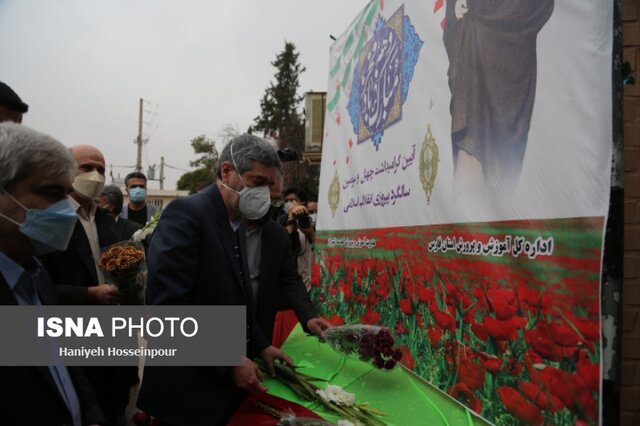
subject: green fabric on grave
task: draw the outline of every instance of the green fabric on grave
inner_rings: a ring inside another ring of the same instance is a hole
[[[300,372],[319,378],[330,379],[330,383],[339,386],[356,395],[356,402],[361,403],[366,402],[389,415],[382,418],[389,426],[418,426],[422,425],[437,426],[483,426],[487,424],[483,421],[433,387],[403,368],[397,367],[391,371],[378,370],[368,364],[355,359],[344,359],[327,345],[321,343],[314,337],[307,336],[298,324],[281,349],[289,355],[300,368]],[[318,404],[301,399],[287,387],[271,377],[264,379],[270,394],[295,402],[308,408],[330,421],[336,422],[339,418]],[[321,389],[326,386],[326,382],[315,382]]]

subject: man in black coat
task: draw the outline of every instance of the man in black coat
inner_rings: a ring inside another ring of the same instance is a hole
[[[105,161],[101,152],[93,146],[81,145],[69,149],[77,162],[78,171],[73,183],[73,190],[70,194],[70,199],[77,213],[78,219],[67,251],[46,255],[43,260],[49,271],[56,288],[56,294],[60,303],[72,305],[113,304],[119,303],[119,291],[115,286],[108,283],[104,274],[97,266],[102,249],[119,241],[116,233],[114,220],[105,210],[97,206],[94,200],[101,194],[104,186]],[[126,406],[128,405],[131,386],[138,382],[137,367],[100,367],[85,367],[85,373],[95,390],[109,425],[119,426],[123,424]]]
[[[43,258],[56,287],[56,294],[61,304],[118,304],[118,289],[107,283],[103,273],[97,266],[101,249],[119,241],[115,228],[115,222],[104,209],[98,207],[94,199],[100,195],[104,186],[105,161],[101,152],[93,146],[82,145],[70,148],[78,165],[78,173],[73,183],[73,190],[69,195],[79,218],[67,251],[51,254]]]
[[[76,218],[67,196],[77,166],[68,151],[59,141],[20,125],[0,122],[0,305],[38,305],[55,304],[54,291],[46,271],[35,255],[54,250],[64,250],[69,240]],[[90,385],[79,368],[67,367],[61,364],[38,367],[4,367],[0,369],[2,388],[0,395],[0,425],[48,426],[105,424],[105,420]]]
[[[315,309],[297,269],[296,257],[292,250],[288,233],[285,228],[271,219],[261,227],[261,248],[259,276],[255,306],[258,323],[266,337],[272,338],[276,315],[279,310],[293,309],[304,330],[322,338],[323,331],[331,325],[323,319],[318,317]]]
[[[131,238],[136,231],[142,228],[142,225],[128,219],[120,217],[123,205],[123,194],[119,187],[115,185],[107,185],[104,188],[100,196],[97,201],[99,206],[103,208],[115,221],[115,229],[118,239],[122,241],[131,239]]]
[[[149,305],[247,305],[247,357],[243,357],[238,367],[145,367],[138,403],[138,407],[158,419],[159,425],[224,425],[235,410],[246,392],[265,392],[261,383],[262,373],[250,358],[259,354],[272,371],[275,358],[291,362],[280,350],[270,345],[256,323],[251,305],[252,295],[242,217],[255,219],[263,216],[270,206],[269,189],[275,182],[275,175],[281,165],[274,149],[264,140],[247,134],[233,139],[223,150],[219,158],[217,182],[202,191],[185,198],[179,198],[166,207],[151,239],[148,252],[149,273],[146,298]]]
[[[331,325],[323,319],[318,317],[298,270],[297,257],[293,250],[288,230],[273,218],[279,209],[279,201],[282,196],[283,175],[279,172],[276,177],[276,184],[270,189],[271,207],[269,213],[259,220],[247,220],[247,237],[248,259],[257,321],[266,337],[273,339],[274,324],[277,312],[282,310],[293,309],[304,330],[323,339],[323,331]]]

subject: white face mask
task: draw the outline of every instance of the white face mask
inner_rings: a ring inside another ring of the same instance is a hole
[[[317,214],[315,213],[309,213],[309,216],[313,225],[314,224],[316,223]]]
[[[296,205],[296,202],[294,201],[286,201],[284,204],[285,213],[286,212],[288,213],[291,208]]]
[[[99,196],[103,190],[106,178],[97,171],[90,172],[81,174],[75,177],[72,186],[75,192],[84,198],[93,199]]]
[[[258,220],[265,216],[268,212],[271,205],[271,200],[269,187],[267,186],[248,187],[244,182],[238,170],[233,154],[233,145],[231,145],[231,158],[237,173],[244,187],[241,191],[236,191],[221,181],[222,185],[239,195],[239,210],[243,217],[250,220]]]

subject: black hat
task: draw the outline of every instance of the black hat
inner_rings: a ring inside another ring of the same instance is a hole
[[[5,107],[13,111],[24,113],[28,112],[28,105],[22,101],[20,97],[7,85],[0,81],[0,105]]]

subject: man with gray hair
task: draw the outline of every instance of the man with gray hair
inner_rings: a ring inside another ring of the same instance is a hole
[[[274,185],[281,164],[276,152],[268,142],[251,134],[235,137],[223,150],[218,161],[218,180],[204,190],[185,198],[179,198],[168,205],[157,225],[148,250],[148,266],[147,303],[151,305],[247,305],[247,355],[238,367],[145,367],[137,406],[156,418],[160,425],[224,425],[235,410],[246,392],[265,392],[261,371],[250,358],[259,354],[273,375],[273,363],[277,358],[291,364],[290,358],[270,344],[257,325],[252,307],[252,290],[248,265],[244,226],[241,218],[258,219],[267,214],[270,206],[270,187]]]
[[[77,218],[67,196],[76,170],[76,164],[69,152],[61,143],[52,138],[21,125],[0,122],[0,305],[44,305],[56,303],[54,291],[47,271],[35,256],[55,251],[65,250],[71,237]],[[49,367],[0,367],[0,375],[4,392],[0,402],[0,425],[22,425],[67,424],[77,426],[105,422],[92,389],[79,368],[66,367],[59,358]]]

